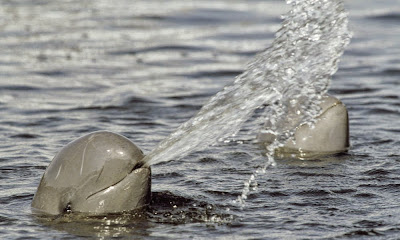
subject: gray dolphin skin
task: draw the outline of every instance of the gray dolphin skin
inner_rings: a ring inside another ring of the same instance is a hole
[[[307,156],[307,153],[320,155],[344,152],[348,150],[349,146],[349,125],[347,108],[341,101],[334,97],[329,95],[324,95],[320,106],[322,110],[316,120],[317,120],[313,127],[306,124],[301,125],[296,128],[295,137],[293,141],[289,140],[284,147],[278,150],[281,153],[287,153],[300,152]],[[274,135],[267,133],[262,133],[258,135],[258,140],[268,145],[275,139]]]
[[[66,145],[54,158],[45,171],[32,202],[32,209],[34,213],[57,215],[72,212],[79,212],[93,214],[102,214],[124,212],[144,207],[150,203],[151,193],[151,168],[141,167],[141,161],[144,156],[142,151],[128,139],[118,134],[105,131],[97,131],[82,137]]]

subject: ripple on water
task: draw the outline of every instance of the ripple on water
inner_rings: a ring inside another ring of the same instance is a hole
[[[209,78],[224,77],[232,79],[242,73],[242,71],[240,70],[227,70],[219,69],[221,70],[211,71],[197,71],[193,73],[184,74],[178,75],[194,79],[199,78]]]
[[[0,90],[11,91],[23,91],[21,92],[30,91],[36,91],[40,90],[40,88],[26,85],[0,85]]]
[[[0,101],[1,107],[0,134],[5,141],[0,141],[0,170],[1,190],[0,235],[5,239],[75,239],[79,236],[106,238],[217,238],[222,231],[221,238],[266,239],[304,238],[398,239],[399,223],[399,128],[396,124],[399,116],[400,99],[397,88],[399,84],[398,31],[399,14],[393,1],[373,1],[355,0],[347,1],[355,38],[341,62],[338,74],[333,79],[331,93],[340,97],[346,104],[350,113],[352,147],[348,154],[310,162],[283,159],[272,169],[258,179],[258,189],[250,193],[248,205],[241,209],[231,202],[240,194],[244,180],[262,161],[252,157],[260,152],[251,141],[238,144],[234,140],[175,163],[160,163],[153,167],[153,202],[149,209],[139,213],[77,218],[65,216],[38,221],[30,215],[29,206],[39,180],[54,153],[67,142],[90,131],[105,129],[119,132],[150,148],[176,127],[178,121],[187,120],[210,97],[222,86],[240,72],[245,62],[270,42],[280,20],[276,11],[268,9],[266,2],[271,2],[273,7],[284,4],[277,1],[251,1],[252,5],[235,1],[169,1],[166,9],[156,4],[164,1],[127,1],[120,5],[105,1],[99,4],[88,1],[41,1],[41,5],[31,1],[6,1],[0,10],[2,29],[0,33],[1,56],[0,63]],[[148,84],[149,92],[141,83]]]
[[[184,174],[182,174],[178,172],[163,172],[165,173],[160,173],[152,174],[152,176],[156,179],[161,179],[165,178],[167,179],[176,178],[180,178],[184,177]]]
[[[385,107],[376,107],[367,111],[367,113],[371,114],[388,115],[399,115],[400,113],[399,109],[396,107],[389,106]]]
[[[383,236],[384,234],[376,230],[372,229],[368,229],[364,230],[358,230],[350,231],[342,235],[345,237],[358,237],[375,236]]]
[[[380,168],[376,168],[378,169],[372,169],[362,172],[362,174],[369,176],[371,176],[375,178],[385,178],[392,173],[392,171],[388,169]]]
[[[399,77],[400,75],[400,69],[398,68],[388,68],[378,73],[378,75],[383,76],[395,77]]]
[[[309,189],[307,190],[301,191],[296,193],[296,195],[300,196],[311,197],[323,197],[328,196],[332,194],[332,192],[322,189]]]
[[[27,202],[28,199],[29,201],[33,199],[34,194],[30,193],[18,193],[20,194],[15,194],[3,197],[0,198],[0,203],[3,204],[10,204],[17,205],[17,203]]]
[[[262,190],[260,193],[260,195],[267,195],[271,197],[278,198],[283,198],[291,196],[291,193],[283,191],[274,190],[270,191]]]
[[[11,135],[10,138],[16,138],[31,139],[38,138],[42,136],[37,134],[24,133],[20,133],[20,134]]]
[[[361,193],[354,194],[353,196],[354,198],[369,199],[375,198],[379,197],[379,195],[372,193],[365,192],[361,192]]]
[[[108,52],[108,54],[113,55],[135,55],[144,53],[165,52],[177,52],[177,51],[182,53],[186,52],[188,53],[199,52],[203,52],[209,50],[208,48],[201,47],[197,46],[181,45],[161,45],[157,46],[149,47],[137,49],[129,49],[113,51]]]
[[[69,72],[60,70],[49,70],[45,71],[36,71],[32,73],[47,77],[67,77],[69,74]]]
[[[151,206],[149,210],[149,216],[152,221],[172,224],[195,223],[197,222],[223,224],[231,224],[235,219],[234,215],[224,210],[223,211],[221,206],[211,204],[202,201],[186,198],[172,194],[171,192],[154,192]]]
[[[400,21],[400,13],[394,12],[388,12],[390,13],[378,14],[367,17],[367,19],[377,20],[382,21],[391,21],[389,22],[396,21]]]

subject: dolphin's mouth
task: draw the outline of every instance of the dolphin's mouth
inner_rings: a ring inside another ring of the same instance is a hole
[[[144,167],[144,165],[146,164],[142,161],[140,161],[134,165],[132,169],[129,173],[129,174],[136,170],[137,169]],[[145,167],[145,168],[149,168],[147,167]]]
[[[94,196],[95,196],[100,193],[106,191],[104,190],[110,189],[115,187],[120,183],[126,179],[129,175],[134,174],[135,174],[134,172],[139,169],[143,168],[148,169],[148,167],[144,167],[144,162],[137,162],[139,163],[135,164],[129,173],[125,176],[119,180],[114,183],[111,184],[111,185],[104,187],[93,193],[87,196],[86,199],[87,200]]]
[[[87,196],[86,199],[87,200],[96,195],[106,190],[107,189],[114,187],[121,182],[127,177],[125,175],[125,177],[121,179],[115,183],[112,184],[103,188],[102,188],[99,190]]]

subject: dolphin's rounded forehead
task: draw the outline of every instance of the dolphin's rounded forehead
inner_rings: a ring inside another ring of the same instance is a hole
[[[142,151],[128,139],[118,134],[106,131],[98,131],[84,136],[66,145],[54,158],[44,174],[43,180],[45,180],[47,185],[52,185],[52,187],[61,188],[82,187],[86,184],[94,185],[95,189],[103,186],[109,186],[111,182],[117,182],[126,176],[143,157]]]
[[[56,215],[68,211],[72,211],[96,213],[115,212],[126,210],[131,210],[143,206],[148,203],[148,198],[150,191],[150,170],[146,169],[140,168],[140,162],[144,156],[141,150],[128,139],[118,134],[106,131],[99,131],[84,136],[66,145],[53,159],[43,176],[32,202],[32,209],[41,213]]]

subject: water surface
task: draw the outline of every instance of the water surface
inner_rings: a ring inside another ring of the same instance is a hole
[[[244,70],[248,61],[257,53],[270,45],[281,22],[280,15],[289,10],[283,1],[120,1],[116,4],[109,1],[1,1],[0,8],[0,136],[0,182],[0,233],[4,239],[66,238],[114,236],[156,239],[171,238],[281,239],[285,238],[310,239],[349,238],[396,239],[400,234],[399,166],[400,68],[400,2],[395,0],[377,1],[345,0],[354,37],[341,60],[338,72],[334,75],[329,91],[347,105],[350,117],[351,147],[348,153],[309,161],[278,159],[274,167],[258,177],[243,208],[235,202],[243,188],[243,182],[267,160],[261,156],[263,150],[245,134],[191,154],[182,159],[153,165],[153,204],[149,209],[136,215],[120,215],[78,220],[64,217],[48,222],[31,216],[30,203],[42,174],[57,151],[68,142],[94,130],[108,130],[125,135],[148,153],[164,138],[198,111],[206,101]]]

